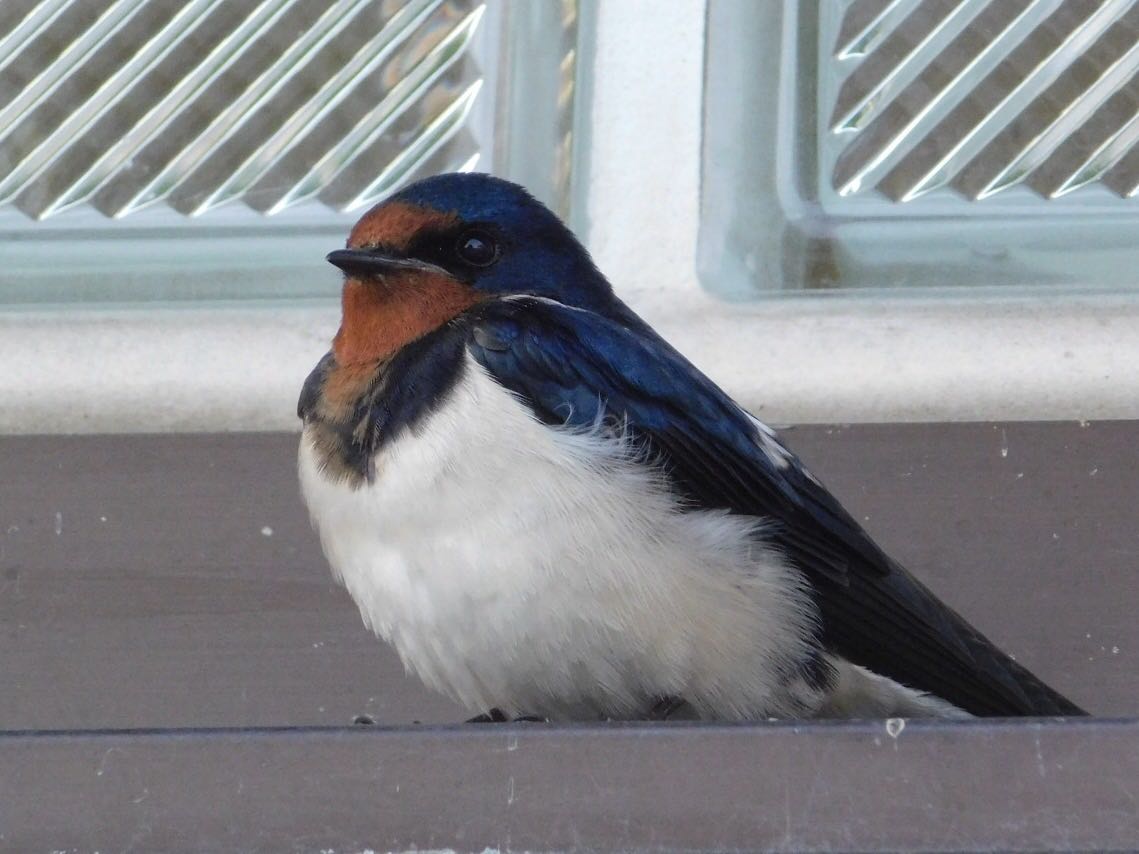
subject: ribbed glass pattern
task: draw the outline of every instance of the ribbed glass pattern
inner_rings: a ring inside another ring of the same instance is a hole
[[[415,175],[467,167],[480,153],[467,124],[486,82],[469,49],[484,17],[485,4],[471,0],[94,0],[5,0],[0,5],[0,207],[11,206],[39,220],[82,205],[109,217],[124,217],[158,204],[195,217],[234,203],[268,215],[310,199],[344,212],[362,208]]]
[[[773,4],[709,0],[700,257],[701,276],[711,289],[738,299],[773,290],[1024,288],[1057,288],[1083,292],[1139,290],[1139,242],[1135,241],[1139,192],[1139,0],[791,0]]]
[[[323,261],[362,211],[408,182],[437,172],[477,169],[519,181],[565,216],[570,214],[578,65],[579,0],[28,0],[0,0],[0,263],[0,305],[302,298],[335,294],[337,273]]]
[[[1134,0],[855,0],[820,19],[820,76],[836,80],[832,103],[821,103],[821,154],[831,190],[840,197],[875,196],[902,203],[946,193],[981,203],[1019,186],[1042,200],[1056,200],[1092,187],[1127,199],[1139,194],[1139,3]]]

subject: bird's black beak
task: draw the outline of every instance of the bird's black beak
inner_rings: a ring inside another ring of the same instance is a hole
[[[437,273],[444,272],[437,266],[421,260],[379,251],[352,249],[342,249],[330,252],[326,257],[327,261],[351,276],[379,276],[404,271],[432,272]]]

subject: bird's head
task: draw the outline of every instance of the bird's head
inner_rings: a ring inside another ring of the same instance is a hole
[[[367,212],[352,229],[345,248],[328,254],[328,261],[345,272],[342,326],[333,347],[340,364],[375,362],[444,324],[481,301],[509,295],[531,295],[551,298],[576,307],[600,309],[613,299],[611,288],[569,229],[555,215],[520,186],[481,173],[443,174],[410,185]]]

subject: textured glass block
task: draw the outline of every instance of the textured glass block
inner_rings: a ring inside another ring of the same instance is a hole
[[[0,301],[30,301],[306,294],[318,290],[287,274],[288,266],[310,252],[313,265],[362,211],[406,182],[435,172],[476,169],[527,179],[541,196],[565,212],[568,190],[577,29],[575,0],[526,5],[464,0],[6,0],[0,4],[0,243],[8,257],[0,276]],[[224,269],[240,270],[245,256],[260,259],[267,275],[222,281]],[[145,285],[146,273],[174,266],[164,280]],[[190,285],[195,266],[217,269]],[[117,281],[100,281],[102,268],[121,271]],[[58,274],[60,265],[74,275],[66,285]],[[56,275],[44,276],[47,256]]]
[[[1093,188],[1127,199],[1139,189],[1139,161],[1135,147],[1139,132],[1139,3],[1084,0],[991,0],[981,3],[944,0],[855,0],[840,11],[820,18],[819,75],[828,82],[819,110],[821,147],[834,207],[841,211],[843,200],[877,195],[902,204],[888,207],[895,215],[910,215],[905,206],[924,198],[955,195],[970,202],[994,200],[1016,188],[1028,189],[1036,198],[1021,197],[1008,203],[1039,210],[1043,201],[1103,198]]]
[[[788,2],[781,9],[710,0],[706,131],[709,150],[730,150],[731,157],[705,161],[706,197],[701,263],[713,286],[741,295],[757,289],[1061,284],[1070,287],[1113,288],[1139,285],[1139,253],[1133,235],[1139,220],[1139,8],[1138,0],[840,0]],[[733,193],[720,170],[754,175]],[[738,56],[748,39],[778,59]],[[744,94],[734,106],[724,96],[735,85]],[[729,138],[742,130],[750,131],[751,146]],[[761,250],[776,257],[760,261]]]

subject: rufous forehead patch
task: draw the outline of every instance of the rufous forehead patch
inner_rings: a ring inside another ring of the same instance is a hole
[[[352,249],[374,246],[384,246],[397,251],[406,251],[413,237],[424,230],[445,230],[457,224],[460,219],[454,214],[444,213],[422,206],[395,201],[380,204],[369,211],[354,225],[347,242],[347,248]]]

